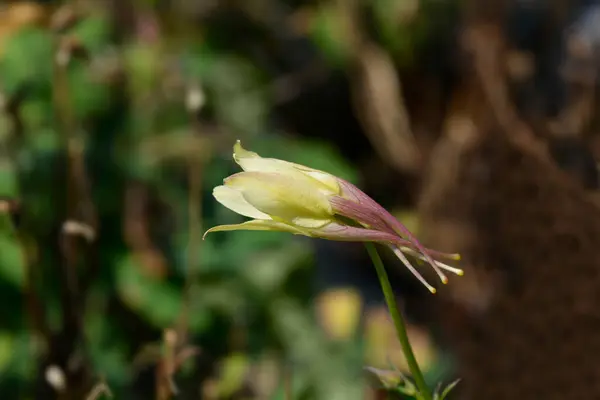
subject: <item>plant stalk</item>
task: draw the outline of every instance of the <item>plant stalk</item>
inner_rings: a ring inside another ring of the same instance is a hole
[[[369,242],[365,242],[368,253],[375,267],[386,302],[396,330],[397,336],[411,373],[422,399],[425,400],[432,400],[432,396],[417,362],[408,337],[405,322],[398,308],[393,290],[383,263],[374,244]]]

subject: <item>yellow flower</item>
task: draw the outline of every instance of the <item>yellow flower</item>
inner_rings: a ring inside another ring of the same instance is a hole
[[[225,178],[224,185],[214,188],[213,195],[221,204],[235,212],[253,219],[240,224],[215,226],[206,232],[238,230],[258,230],[279,231],[332,240],[347,241],[371,241],[388,245],[405,265],[431,292],[435,293],[435,289],[425,281],[403,254],[408,253],[428,262],[435,270],[444,284],[448,281],[441,269],[462,275],[462,271],[437,261],[433,257],[458,259],[458,255],[441,253],[424,248],[405,227],[382,207],[351,183],[327,173],[294,163],[272,158],[264,158],[253,152],[245,150],[238,140],[234,146],[233,158],[244,171]]]

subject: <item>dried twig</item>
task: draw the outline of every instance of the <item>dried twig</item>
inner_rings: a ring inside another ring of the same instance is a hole
[[[505,53],[504,40],[500,27],[492,24],[482,24],[474,23],[465,29],[465,34],[463,38],[463,44],[472,57],[474,70],[485,99],[491,110],[492,115],[495,121],[506,135],[508,139],[524,145],[543,159],[548,159],[545,151],[531,130],[520,118],[510,99],[506,82],[505,64],[502,57]]]
[[[61,280],[60,299],[64,317],[62,329],[52,346],[55,354],[66,374],[68,382],[74,381],[79,382],[79,386],[68,389],[78,394],[88,382],[80,376],[71,380],[70,374],[88,373],[92,368],[76,356],[75,351],[85,338],[83,326],[83,312],[85,308],[85,294],[92,279],[80,280],[79,274],[82,251],[80,237],[86,237],[85,253],[89,270],[84,270],[89,278],[97,268],[97,257],[92,257],[90,251],[94,245],[97,229],[96,211],[92,201],[84,160],[84,144],[74,112],[70,96],[70,88],[68,78],[68,71],[71,60],[76,57],[89,58],[87,51],[76,41],[67,36],[57,35],[55,41],[53,87],[53,99],[58,124],[66,154],[66,167],[65,176],[67,187],[65,217],[60,233],[60,241],[62,257],[60,276]],[[68,343],[67,347],[62,343]]]
[[[360,23],[359,1],[337,0],[339,12],[343,17],[347,42],[353,73],[351,83],[352,96],[355,110],[370,140],[381,157],[390,165],[402,172],[414,173],[419,172],[421,165],[421,154],[413,133],[408,113],[404,104],[402,92],[402,86],[391,57],[382,49],[366,37]]]
[[[156,400],[169,400],[174,395],[178,395],[178,390],[175,384],[174,378],[175,374],[184,362],[189,358],[200,354],[200,350],[196,347],[192,346],[183,346],[184,342],[179,337],[176,331],[172,329],[166,329],[163,334],[162,351],[159,356],[155,372],[156,380]]]
[[[157,388],[157,400],[169,400],[177,391],[174,381],[174,376],[181,365],[188,358],[199,354],[199,349],[187,345],[189,333],[189,316],[191,311],[192,295],[192,287],[197,277],[198,253],[201,236],[201,198],[202,188],[201,184],[203,160],[195,154],[186,154],[188,166],[188,250],[187,261],[181,313],[176,330],[166,330],[163,342],[164,348],[162,356],[156,370]],[[190,134],[195,135],[201,133],[201,126],[196,116],[204,103],[204,94],[198,85],[191,85],[187,94],[186,104],[191,117],[192,129]]]
[[[113,399],[113,395],[111,391],[109,386],[104,382],[100,382],[94,386],[86,398],[86,400],[98,400],[101,396],[105,396]]]

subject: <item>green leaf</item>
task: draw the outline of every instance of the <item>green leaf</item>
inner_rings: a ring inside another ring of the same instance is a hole
[[[250,365],[247,357],[242,353],[234,353],[225,358],[222,363],[221,370],[221,376],[217,383],[217,392],[219,398],[227,398],[234,394],[236,391],[240,390],[248,373]]]
[[[103,14],[96,13],[80,21],[76,26],[75,25],[70,33],[72,36],[77,38],[86,49],[89,52],[94,53],[100,50],[109,43],[110,37],[110,24],[108,18]]]
[[[29,381],[33,378],[37,365],[37,359],[36,355],[42,350],[40,341],[32,340],[31,331],[22,330],[14,333],[2,333],[2,342],[0,352],[5,353],[0,355],[3,359],[4,371],[0,365],[0,372],[2,372],[2,376],[12,375],[19,378],[24,381]]]
[[[0,331],[0,374],[4,373],[4,372],[9,365],[11,360],[12,360],[13,354],[14,336],[10,332],[6,332]]]
[[[293,242],[288,245],[275,249],[258,253],[248,258],[244,263],[242,274],[248,282],[265,294],[280,290],[286,282],[291,273],[299,266],[299,261],[308,257],[311,253],[310,248],[302,242]]]
[[[92,75],[87,65],[83,62],[74,62],[69,68],[69,78],[70,102],[73,108],[75,115],[78,120],[84,119],[94,113],[96,113],[107,107],[109,103],[109,89],[105,84],[92,80]]]
[[[457,379],[451,383],[447,386],[446,387],[441,394],[439,400],[444,400],[447,396],[454,388],[460,381],[460,379]]]
[[[205,82],[209,93],[211,93],[214,104],[214,109],[218,119],[235,132],[242,135],[257,135],[264,129],[269,111],[267,92],[261,82],[262,78],[257,68],[243,58],[231,56],[223,56],[216,59]]]
[[[9,97],[26,82],[35,88],[39,88],[43,86],[48,86],[52,76],[53,54],[54,43],[50,34],[46,31],[35,28],[24,28],[8,40],[3,58],[0,64],[0,73],[3,89]]]
[[[210,77],[211,72],[217,59],[215,56],[215,50],[210,47],[208,43],[205,42],[188,51],[188,52],[183,55],[183,67],[185,75],[192,79],[196,78],[202,82]]]
[[[37,132],[38,131],[46,129],[51,124],[54,117],[50,101],[39,96],[32,96],[23,102],[20,107],[19,112],[24,124],[24,128],[28,133],[27,137],[29,145],[36,145],[39,138]],[[58,141],[58,136],[54,132],[55,141]]]
[[[317,13],[312,25],[310,35],[313,39],[315,43],[323,52],[328,61],[335,65],[341,66],[345,64],[349,55],[348,43],[343,32],[343,27],[339,13],[336,7],[328,4],[319,7],[316,12]]]
[[[139,43],[129,45],[124,51],[124,55],[126,67],[130,81],[131,86],[135,96],[153,89],[159,83],[161,66],[161,53],[157,47],[150,44]]]
[[[281,245],[292,237],[288,234],[277,232],[260,232],[260,234],[250,231],[237,231],[229,233],[227,237],[226,247],[222,249],[225,263],[226,262],[238,270],[248,263],[248,259],[254,255],[268,248],[273,248]],[[219,233],[213,233],[215,236]]]
[[[401,373],[397,371],[391,370],[386,370],[368,366],[364,368],[368,375],[368,377],[379,385],[386,389],[393,389],[404,383],[406,380],[405,376]]]
[[[6,233],[2,233],[0,236],[0,277],[16,287],[23,288],[25,280],[25,261],[21,246],[17,241]]]
[[[14,166],[6,159],[0,159],[0,196],[12,197],[16,197],[18,194],[18,190],[17,173]]]
[[[377,22],[376,26],[385,44],[395,53],[399,56],[400,61],[408,63],[413,60],[413,50],[415,38],[414,27],[413,21],[418,14],[417,10],[419,1],[415,0],[376,0],[372,3],[374,16]]]
[[[116,269],[117,291],[124,302],[126,304],[155,326],[163,328],[173,326],[178,319],[182,309],[182,300],[181,291],[167,282],[144,276],[142,272],[143,266],[136,262],[132,256],[125,256],[117,265]],[[190,318],[189,322],[195,330],[200,329],[210,321],[205,313],[194,313]]]

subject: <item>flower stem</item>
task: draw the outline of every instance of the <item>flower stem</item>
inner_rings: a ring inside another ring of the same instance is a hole
[[[399,341],[404,355],[413,378],[423,400],[432,400],[431,394],[416,360],[414,353],[410,344],[404,320],[398,308],[393,290],[383,263],[374,244],[369,242],[365,242],[365,246],[374,265],[382,288],[387,305],[396,329],[397,335]]]

